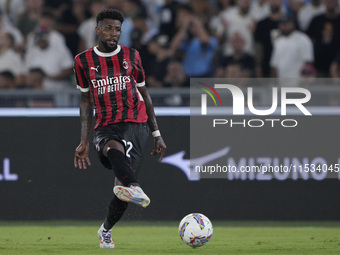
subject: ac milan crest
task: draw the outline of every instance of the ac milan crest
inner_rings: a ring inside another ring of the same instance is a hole
[[[124,69],[128,69],[129,67],[129,66],[128,62],[124,59],[124,60],[122,64],[124,68]]]

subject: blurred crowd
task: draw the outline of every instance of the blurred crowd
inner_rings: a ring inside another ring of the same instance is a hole
[[[73,59],[75,55],[96,44],[95,19],[97,12],[107,8],[115,8],[121,10],[125,16],[120,44],[137,49],[140,53],[146,74],[148,87],[182,87],[189,86],[189,77],[215,77],[222,78],[271,77],[288,78],[311,77],[340,77],[340,13],[338,0],[114,0],[0,0],[0,88],[28,88],[55,91],[74,86],[73,69]]]

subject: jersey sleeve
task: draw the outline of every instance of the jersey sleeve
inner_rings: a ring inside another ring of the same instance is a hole
[[[87,79],[85,75],[85,71],[81,62],[80,59],[79,55],[78,54],[75,58],[74,65],[74,70],[76,81],[77,89],[78,89],[82,92],[88,92],[90,88],[89,89],[89,84]]]
[[[144,69],[143,69],[141,60],[139,52],[136,49],[135,54],[135,68],[133,72],[133,78],[135,79],[137,87],[141,87],[145,86],[145,74]]]

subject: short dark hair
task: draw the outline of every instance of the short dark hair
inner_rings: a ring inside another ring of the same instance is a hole
[[[34,68],[30,68],[29,71],[31,73],[37,73],[41,75],[43,77],[45,77],[46,74],[45,73],[41,68],[37,67],[32,67]]]
[[[119,11],[115,9],[107,9],[98,13],[98,14],[96,18],[97,26],[99,22],[105,19],[108,19],[119,20],[122,24],[124,20],[124,15]]]
[[[14,73],[8,70],[6,70],[1,72],[0,71],[0,76],[2,76],[7,79],[9,79],[13,81],[15,80],[15,75],[13,74]]]

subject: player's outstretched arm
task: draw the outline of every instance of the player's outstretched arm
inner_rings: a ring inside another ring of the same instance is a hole
[[[81,169],[85,169],[87,168],[86,163],[90,166],[91,164],[90,160],[88,156],[89,150],[89,143],[90,139],[93,113],[93,106],[91,101],[90,92],[82,92],[81,95],[80,111],[81,127],[81,141],[75,151],[74,164],[75,167]]]
[[[164,154],[166,150],[166,146],[164,141],[161,135],[160,134],[157,123],[152,102],[151,97],[147,90],[145,86],[141,87],[137,87],[142,96],[144,100],[146,106],[146,110],[148,117],[148,125],[154,137],[154,148],[152,152],[150,153],[153,155],[160,155],[160,162],[163,158]]]

